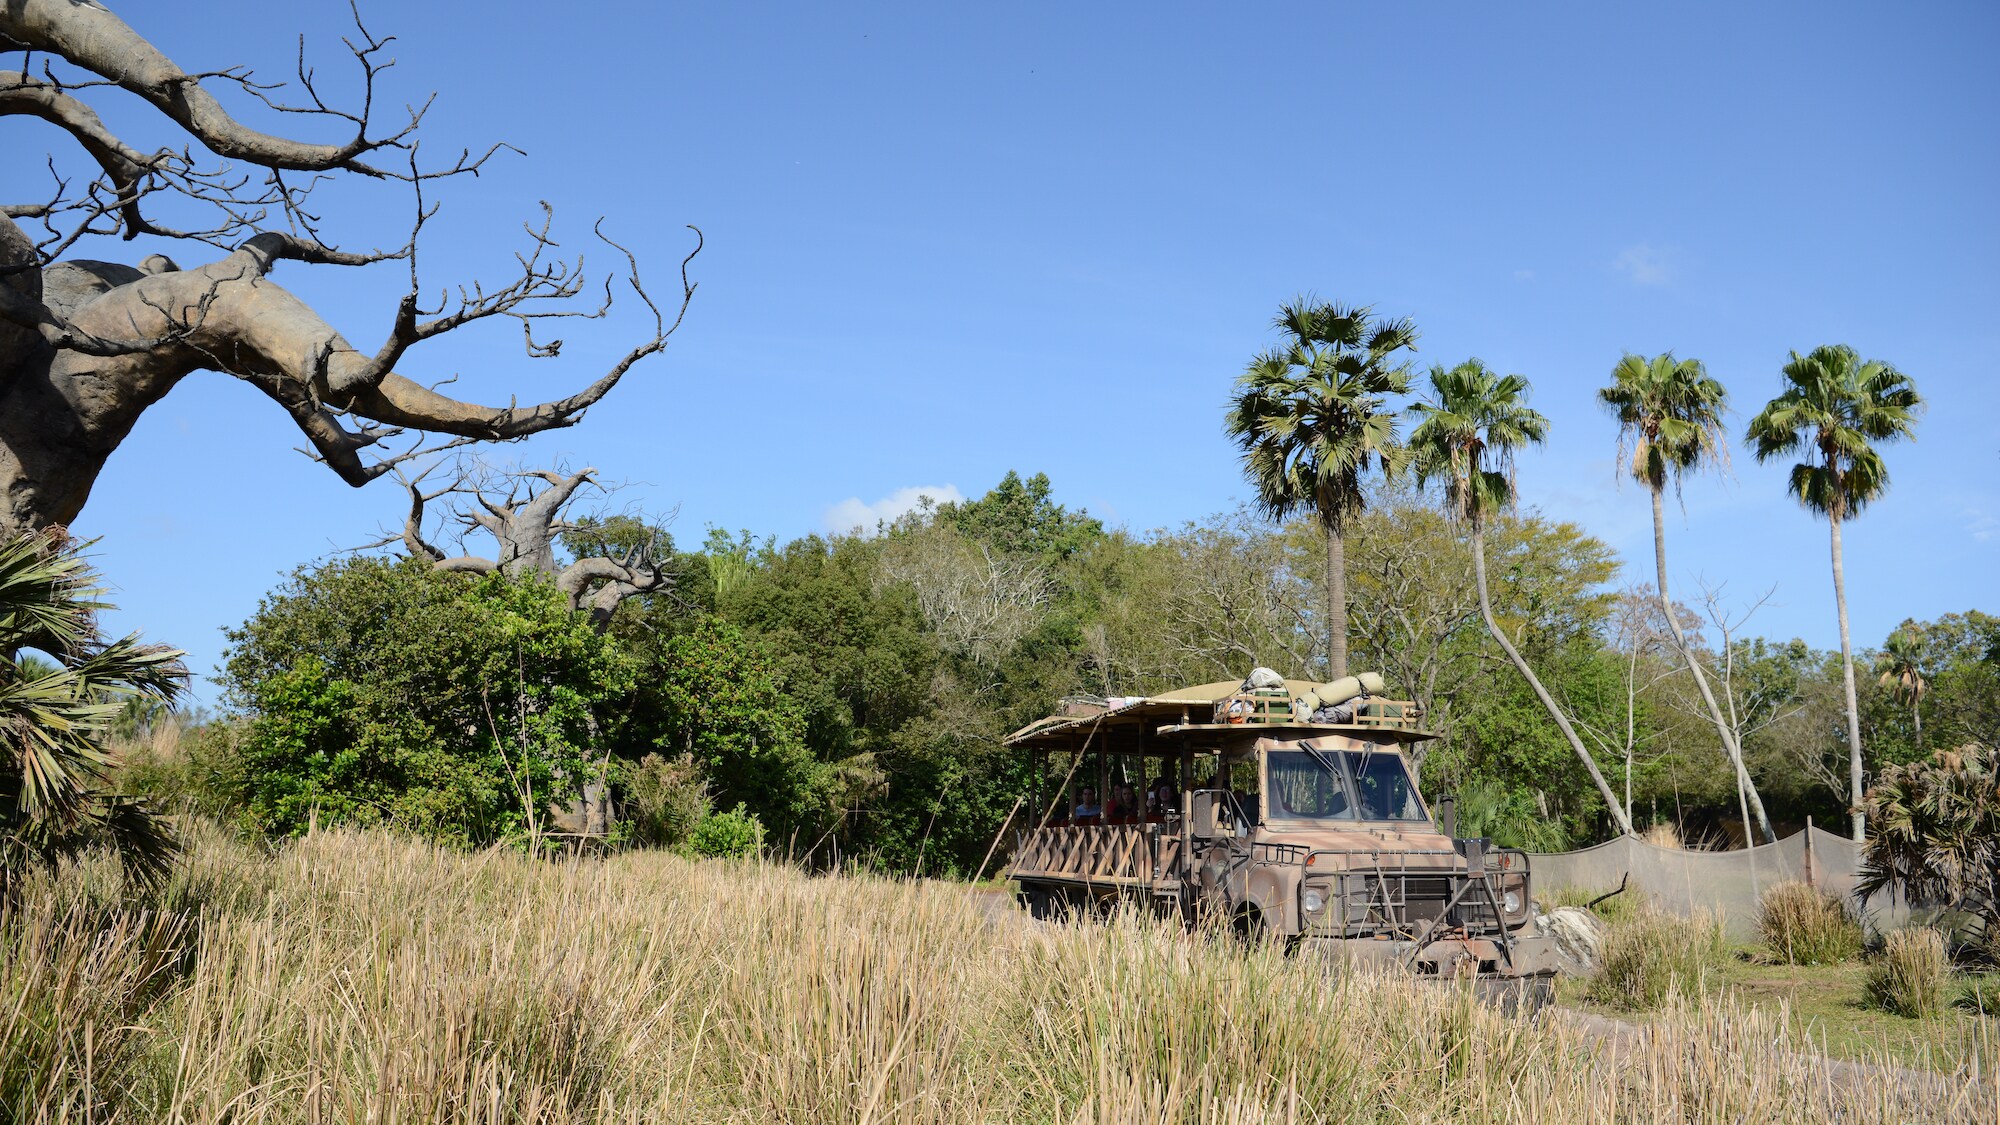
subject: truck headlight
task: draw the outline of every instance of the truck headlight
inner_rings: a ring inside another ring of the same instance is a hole
[[[1307,913],[1317,913],[1323,909],[1325,905],[1324,895],[1318,889],[1306,889],[1302,896],[1302,906]]]
[[[1504,892],[1502,900],[1502,906],[1504,913],[1511,915],[1519,913],[1522,906],[1522,900],[1519,890],[1510,889]]]

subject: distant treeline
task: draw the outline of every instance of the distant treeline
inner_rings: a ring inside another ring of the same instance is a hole
[[[776,542],[712,530],[699,550],[670,552],[673,588],[628,599],[599,631],[541,580],[444,573],[412,560],[367,555],[300,569],[230,636],[224,717],[183,736],[174,753],[134,753],[128,776],[140,787],[263,834],[298,834],[310,822],[379,823],[470,846],[549,830],[542,810],[573,799],[589,777],[609,776],[619,842],[687,847],[705,822],[729,818],[703,837],[738,842],[760,827],[766,846],[825,861],[836,855],[896,871],[970,875],[1028,782],[1027,763],[1000,740],[1072,694],[1129,695],[1237,677],[1262,664],[1296,678],[1325,678],[1320,529],[1308,523],[1277,526],[1242,510],[1139,535],[1055,503],[1047,477],[1010,475],[982,498],[927,507],[871,532]],[[1382,670],[1392,693],[1421,702],[1439,736],[1421,757],[1426,790],[1460,794],[1460,825],[1514,844],[1550,850],[1590,842],[1612,831],[1604,802],[1551,720],[1479,621],[1468,545],[1428,493],[1381,485],[1345,533],[1350,667]],[[1742,837],[1734,775],[1648,587],[1632,585],[1613,550],[1580,527],[1529,512],[1493,520],[1487,541],[1496,617],[1595,748],[1600,767],[1639,825],[1673,820],[1689,838]],[[1750,606],[1720,600],[1679,610],[1740,733],[1748,767],[1776,823],[1843,821],[1846,756],[1838,654],[1755,635]],[[2000,733],[2000,619],[1971,611],[1899,629],[1918,646],[1861,682],[1869,769],[1918,757],[1926,750]]]

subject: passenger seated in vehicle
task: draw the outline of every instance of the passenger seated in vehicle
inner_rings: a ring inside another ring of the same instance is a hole
[[[1135,818],[1138,812],[1136,792],[1129,783],[1120,783],[1113,786],[1111,802],[1106,810],[1106,819],[1110,821],[1129,821]]]
[[[1097,817],[1101,816],[1103,811],[1099,804],[1096,791],[1093,787],[1085,786],[1079,790],[1078,797],[1073,812],[1073,818]]]
[[[1148,816],[1165,816],[1179,811],[1179,794],[1171,780],[1164,775],[1154,780],[1147,793],[1146,810]]]

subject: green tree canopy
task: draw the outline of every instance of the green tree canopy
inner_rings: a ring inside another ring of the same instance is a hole
[[[241,740],[244,815],[252,825],[273,834],[296,834],[316,816],[325,823],[383,824],[460,844],[482,844],[519,830],[591,770],[593,709],[631,693],[637,668],[612,640],[567,607],[560,593],[539,577],[464,576],[434,571],[424,562],[363,557],[296,572],[243,626],[228,632],[227,699],[244,717]]]

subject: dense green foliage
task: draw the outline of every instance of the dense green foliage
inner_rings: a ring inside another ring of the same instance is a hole
[[[462,845],[518,837],[602,770],[612,786],[625,843],[690,849],[707,821],[754,816],[768,848],[815,861],[970,876],[1029,789],[1029,763],[1000,747],[1005,734],[1076,694],[1125,695],[1238,677],[1257,664],[1324,678],[1321,530],[1308,520],[1278,525],[1245,510],[1137,536],[1056,504],[1047,478],[1010,476],[984,497],[914,513],[870,536],[807,537],[784,545],[713,532],[702,550],[675,555],[676,589],[628,601],[601,634],[544,585],[439,573],[410,562],[361,557],[299,571],[233,634],[226,684],[233,717],[185,732],[172,762],[139,753],[127,775],[148,791],[265,833],[297,834],[309,823],[384,823]],[[1461,823],[1509,844],[1549,851],[1601,839],[1612,828],[1608,807],[1549,716],[1484,628],[1473,593],[1471,547],[1431,493],[1406,482],[1377,485],[1346,531],[1353,666],[1383,669],[1395,691],[1422,703],[1441,738],[1420,752],[1426,790],[1461,793]],[[1684,668],[1658,638],[1658,601],[1646,588],[1619,589],[1620,559],[1584,529],[1529,512],[1490,517],[1484,532],[1495,621],[1582,732],[1597,765],[1639,826],[1670,820],[1692,841],[1742,836],[1731,772]],[[1781,823],[1840,816],[1844,758],[1838,654],[1734,634],[1726,652],[1699,649],[1719,693],[1741,715],[1747,765]],[[1993,737],[2000,621],[1975,612],[1900,627],[1919,638],[1924,736],[1934,746]],[[1872,770],[1916,757],[1911,700],[1870,678],[1862,686]]]
[[[232,647],[226,670],[227,700],[246,717],[237,733],[241,818],[267,834],[298,834],[311,822],[387,824],[442,840],[480,844],[529,827],[544,803],[565,798],[593,768],[591,727],[596,710],[633,694],[637,663],[541,582],[492,576],[473,581],[411,562],[359,557],[300,572],[262,603],[256,617],[229,634]]]

